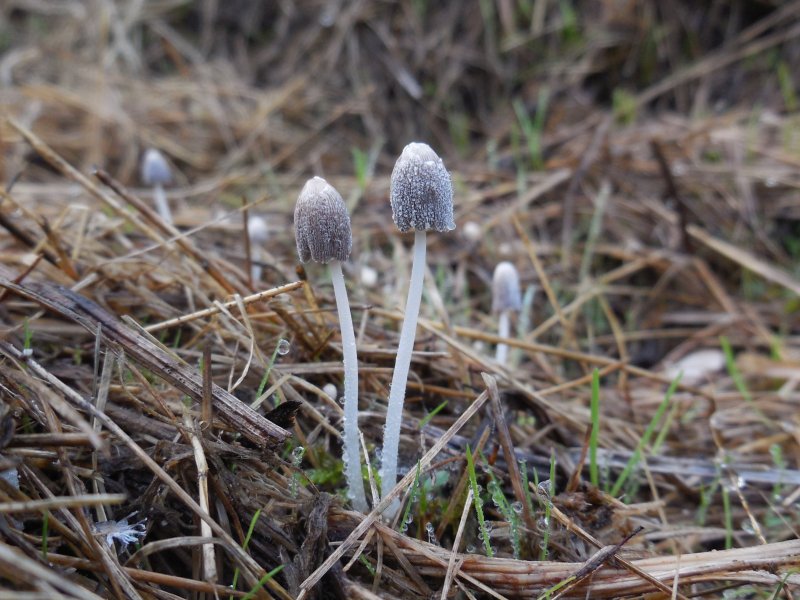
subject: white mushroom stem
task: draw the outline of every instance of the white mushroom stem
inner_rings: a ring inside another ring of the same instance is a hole
[[[411,279],[406,303],[405,312],[391,385],[384,431],[384,440],[382,453],[381,480],[381,498],[385,497],[396,485],[399,442],[404,400],[422,294],[426,259],[426,230],[416,230],[415,235]],[[385,513],[390,519],[399,507],[399,502],[394,502]]]
[[[361,462],[358,421],[358,380],[356,343],[348,299],[340,260],[332,260],[329,264],[339,318],[342,342],[344,370],[344,424],[343,453],[345,464],[345,473],[353,508],[365,514],[368,509],[361,472]]]
[[[159,183],[156,183],[153,190],[154,202],[158,213],[164,222],[171,225],[173,223],[171,211],[169,206],[163,186]]]
[[[260,246],[261,245],[251,246],[251,278],[253,286],[258,286],[261,280],[263,270],[260,263],[264,260],[264,255]],[[338,305],[338,298],[337,303]]]
[[[498,328],[498,337],[503,338],[508,338],[510,334],[510,310],[506,309],[501,311],[499,315]],[[502,365],[506,365],[508,354],[508,345],[501,342],[497,344],[496,351],[496,362]]]

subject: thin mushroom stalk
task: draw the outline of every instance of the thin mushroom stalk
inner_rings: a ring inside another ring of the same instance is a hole
[[[166,223],[172,224],[173,220],[171,211],[163,185],[160,183],[155,183],[153,190],[153,194],[154,202],[157,212]]]
[[[396,483],[396,480],[403,406],[415,338],[424,281],[426,254],[426,231],[415,231],[412,269],[404,316],[396,357],[396,361],[391,384],[384,433],[381,473],[381,493],[382,497],[389,493]],[[398,507],[387,509],[387,516],[391,517]]]
[[[250,215],[247,222],[248,235],[251,245],[251,283],[255,286],[259,285],[262,277],[263,269],[261,264],[264,260],[264,253],[263,246],[266,242],[268,238],[268,228],[266,220],[262,217],[257,215]]]
[[[510,310],[503,310],[498,317],[498,337],[503,338],[508,338],[510,333]],[[502,365],[506,365],[508,357],[508,344],[502,342],[497,344],[495,358],[496,362]]]
[[[384,431],[381,471],[381,497],[388,495],[396,484],[399,446],[403,407],[421,300],[426,262],[426,231],[430,229],[442,232],[454,229],[453,212],[452,185],[449,174],[438,156],[427,144],[411,143],[405,147],[392,172],[390,194],[394,222],[400,231],[415,230],[412,270],[405,311],[391,385]],[[388,518],[392,518],[399,508],[399,501],[394,501],[384,514]]]
[[[498,314],[498,337],[506,339],[510,337],[510,317],[512,312],[520,312],[522,303],[518,272],[512,263],[505,261],[498,264],[494,271],[492,285],[493,299],[492,311]],[[506,365],[508,356],[508,345],[503,342],[497,343],[495,361],[502,365]]]
[[[314,177],[306,183],[297,201],[294,216],[298,254],[302,263],[310,260],[329,265],[341,330],[344,373],[344,407],[343,456],[349,497],[354,508],[362,513],[369,511],[361,471],[360,440],[358,422],[358,374],[356,342],[341,263],[348,258],[352,247],[352,237],[349,218],[344,201],[339,193],[321,177]]]
[[[329,264],[339,318],[341,334],[344,372],[344,440],[345,472],[349,490],[348,494],[355,509],[364,512],[368,511],[361,470],[361,461],[358,419],[358,378],[356,341],[341,263],[337,260],[333,260]]]

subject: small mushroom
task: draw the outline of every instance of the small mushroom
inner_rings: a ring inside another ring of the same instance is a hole
[[[172,182],[172,177],[169,165],[161,152],[153,148],[149,148],[144,154],[141,165],[141,178],[144,184],[153,187],[154,202],[158,213],[164,221],[169,224],[173,223],[171,211],[164,190],[164,186]]]
[[[263,246],[266,242],[268,238],[268,228],[266,219],[258,215],[249,215],[247,222],[247,230],[251,248],[251,279],[252,285],[257,286],[260,282],[263,270],[262,265],[264,258],[264,253]]]
[[[331,273],[341,330],[344,370],[344,426],[343,451],[348,492],[354,508],[365,513],[368,509],[361,472],[360,444],[358,422],[358,380],[356,342],[341,264],[350,254],[352,246],[352,236],[349,217],[344,200],[338,192],[322,178],[314,177],[307,181],[298,198],[294,214],[297,250],[301,261],[306,262],[310,260],[328,265]]]
[[[492,290],[493,294],[492,307],[492,312],[498,314],[498,337],[508,338],[510,331],[510,312],[520,312],[522,303],[518,271],[512,263],[504,261],[498,264],[493,272]],[[496,361],[504,366],[507,361],[508,345],[502,342],[497,344],[496,353]]]
[[[453,217],[453,194],[450,176],[441,159],[426,143],[410,143],[405,148],[395,164],[391,177],[390,196],[394,222],[401,232],[415,230],[412,270],[410,283],[391,385],[384,431],[381,472],[381,494],[383,498],[396,486],[399,443],[403,406],[421,299],[426,261],[426,230],[445,232],[455,228]],[[394,502],[386,512],[386,516],[391,518],[399,507],[399,502]]]

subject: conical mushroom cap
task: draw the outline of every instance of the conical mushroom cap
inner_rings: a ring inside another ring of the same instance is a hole
[[[307,181],[298,198],[295,209],[294,218],[298,254],[302,263],[311,260],[321,263],[327,263],[333,260],[346,261],[352,249],[352,236],[349,217],[345,203],[342,197],[333,187],[320,177],[314,177]]]
[[[400,231],[417,230],[435,230],[441,232],[452,230],[456,227],[453,218],[453,192],[450,176],[441,159],[427,144],[414,142],[407,145],[395,165],[391,176],[390,197],[394,222]]]
[[[517,311],[521,310],[521,303],[522,305],[518,271],[512,263],[505,261],[498,264],[494,270],[492,286],[493,298],[492,307],[492,311],[498,313],[508,310]]]
[[[144,184],[150,186],[158,184],[164,185],[169,184],[172,180],[171,171],[169,165],[161,152],[153,148],[149,148],[145,153],[142,160],[141,169],[141,177]]]

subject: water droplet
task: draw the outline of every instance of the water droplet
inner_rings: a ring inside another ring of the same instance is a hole
[[[768,177],[765,181],[765,185],[770,188],[775,187],[778,185],[778,180],[772,177]]]
[[[465,548],[466,553],[470,554],[475,553],[476,549],[476,548],[474,545],[470,544]]]
[[[292,461],[291,461],[294,466],[299,466],[302,462],[304,455],[306,449],[302,446],[298,446],[292,450],[292,456]]]
[[[410,512],[406,517],[405,519],[405,523],[408,524],[412,523],[413,521],[413,516]]]
[[[511,506],[512,510],[516,513],[518,514],[522,513],[523,509],[523,505],[521,501],[516,501],[511,504]]]
[[[434,527],[431,522],[427,522],[425,526],[426,531],[429,533],[433,532],[434,531]]]
[[[749,520],[744,520],[741,524],[741,530],[748,534],[752,535],[756,534],[752,524]]]
[[[736,484],[739,490],[744,488],[746,484],[746,480],[742,476],[738,476],[736,480]]]
[[[488,521],[486,522],[485,523],[485,530],[490,536],[493,530],[494,526],[493,522]]]
[[[289,353],[291,349],[291,345],[289,341],[285,339],[280,339],[277,345],[276,351],[279,355],[283,356]]]
[[[544,480],[539,483],[537,487],[540,494],[545,495],[543,496],[549,497],[550,493],[550,479]]]

